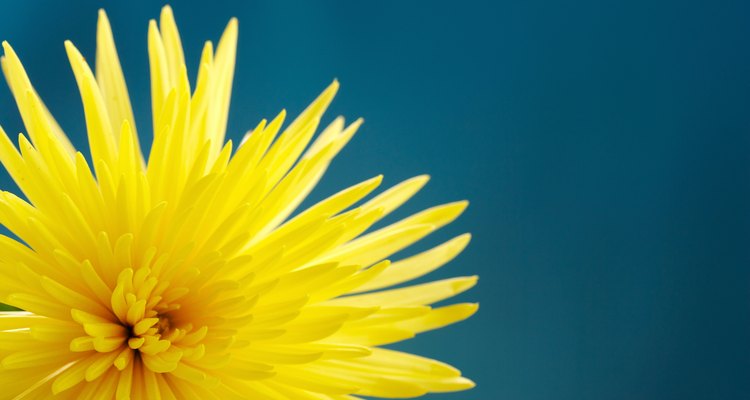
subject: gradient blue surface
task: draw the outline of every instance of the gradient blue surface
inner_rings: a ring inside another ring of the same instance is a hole
[[[229,127],[233,139],[283,107],[296,114],[336,76],[343,86],[329,116],[366,117],[365,126],[336,162],[312,198],[317,199],[353,183],[383,172],[387,186],[420,173],[431,173],[433,181],[400,215],[441,202],[467,198],[473,203],[462,219],[430,237],[419,249],[469,230],[474,234],[473,244],[459,258],[430,277],[481,274],[480,285],[458,300],[481,302],[480,314],[468,321],[397,346],[453,363],[479,384],[474,391],[430,397],[437,399],[738,399],[750,396],[750,7],[747,2],[640,1],[412,2],[173,2],[190,68],[194,73],[203,39],[217,39],[229,16],[240,18],[239,57]],[[82,1],[71,4],[35,1],[0,4],[0,38],[12,42],[43,98],[77,145],[85,148],[83,114],[61,42],[69,38],[93,59],[96,9],[104,6],[109,13],[140,127],[149,126],[149,89],[146,50],[146,21],[159,15],[160,3]],[[0,121],[9,133],[23,130],[8,90],[0,91]],[[3,174],[2,188],[14,188]]]

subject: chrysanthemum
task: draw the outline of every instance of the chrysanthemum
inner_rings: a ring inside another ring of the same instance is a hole
[[[129,98],[107,18],[102,11],[99,18],[95,73],[70,41],[64,44],[83,100],[91,159],[76,151],[35,92],[15,52],[6,42],[2,67],[21,114],[28,136],[19,135],[18,149],[0,128],[0,160],[24,194],[0,193],[0,222],[19,238],[0,237],[0,301],[25,311],[0,313],[0,399],[355,399],[355,395],[397,398],[470,388],[474,384],[445,363],[380,347],[468,318],[476,310],[476,304],[457,304],[433,309],[430,305],[473,287],[476,277],[455,278],[395,289],[387,289],[431,272],[457,255],[470,241],[464,234],[423,253],[391,263],[388,257],[455,219],[467,205],[461,201],[431,208],[377,230],[368,229],[414,195],[427,181],[426,175],[407,180],[361,203],[382,182],[379,176],[343,190],[303,211],[292,214],[324,173],[332,159],[352,137],[362,121],[346,125],[339,116],[312,141],[322,115],[339,87],[335,81],[300,115],[284,127],[285,112],[249,131],[237,148],[224,140],[236,52],[237,22],[232,19],[215,50],[209,41],[204,47],[195,89],[189,86],[179,35],[170,8],[164,8],[158,25],[152,20],[148,33],[152,94],[153,142],[147,159],[141,152]]]

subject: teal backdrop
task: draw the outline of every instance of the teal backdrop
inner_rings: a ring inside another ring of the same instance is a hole
[[[314,200],[382,172],[387,186],[423,172],[434,178],[424,191],[406,205],[398,217],[438,203],[468,198],[472,205],[459,220],[428,238],[410,253],[470,230],[474,241],[460,257],[429,278],[480,274],[479,285],[455,301],[479,301],[482,307],[473,319],[395,346],[452,363],[479,384],[474,391],[430,397],[436,399],[528,400],[543,399],[747,399],[750,395],[750,3],[743,1],[472,1],[274,2],[172,1],[190,69],[194,75],[204,39],[217,39],[230,16],[240,19],[239,54],[228,133],[235,140],[262,118],[272,117],[283,107],[296,114],[335,77],[343,86],[327,118],[364,116],[365,124],[312,196]],[[63,39],[70,39],[93,60],[97,8],[108,10],[140,127],[150,125],[146,31],[148,19],[158,17],[161,4],[153,2],[27,2],[0,2],[0,39],[12,42],[40,93],[76,144],[85,149],[83,116],[75,83],[64,53]],[[0,90],[0,121],[9,133],[24,130],[8,90]],[[17,190],[4,173],[1,188]],[[152,136],[142,127],[142,143]]]

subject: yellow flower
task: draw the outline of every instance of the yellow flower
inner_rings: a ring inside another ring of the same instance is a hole
[[[292,214],[325,172],[330,162],[358,129],[361,119],[347,126],[339,116],[312,141],[322,115],[339,87],[335,81],[300,115],[284,128],[285,112],[249,131],[237,148],[224,140],[236,51],[237,21],[231,20],[215,50],[210,42],[204,46],[195,90],[189,86],[180,40],[171,10],[165,6],[158,25],[152,20],[148,32],[154,137],[147,160],[143,157],[124,79],[107,18],[101,11],[98,25],[95,73],[70,41],[65,44],[84,107],[93,171],[83,154],[76,151],[35,92],[14,50],[5,42],[2,66],[29,136],[19,135],[18,149],[0,128],[0,159],[27,199],[6,192],[0,193],[0,222],[20,239],[0,236],[0,301],[25,311],[0,313],[0,399],[355,399],[354,395],[398,398],[471,388],[474,384],[453,367],[433,360],[380,347],[468,318],[478,307],[471,303],[433,308],[429,306],[473,287],[477,277],[455,278],[395,289],[388,288],[429,273],[455,257],[470,241],[466,233],[432,249],[391,264],[387,258],[456,218],[465,209],[466,201],[433,207],[375,231],[369,228],[406,201],[428,181],[426,175],[407,180],[356,206],[382,182],[379,176],[346,189],[297,214]]]

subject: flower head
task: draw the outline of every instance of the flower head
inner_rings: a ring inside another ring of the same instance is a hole
[[[203,50],[195,89],[190,88],[179,36],[170,8],[165,7],[158,24],[152,20],[147,34],[152,88],[153,138],[148,157],[144,157],[108,20],[101,11],[98,26],[95,72],[69,41],[65,45],[85,111],[90,159],[77,152],[34,90],[15,51],[4,42],[3,71],[17,103],[28,135],[19,134],[18,149],[0,128],[0,160],[25,196],[0,193],[0,220],[19,240],[0,235],[0,301],[25,311],[0,313],[0,399],[354,399],[354,395],[385,397],[415,397],[430,392],[464,390],[474,385],[457,370],[437,361],[379,347],[467,318],[477,310],[473,303],[433,308],[429,305],[473,287],[476,277],[456,278],[394,289],[388,288],[421,276],[451,260],[469,243],[466,234],[417,255],[390,264],[387,258],[456,218],[467,205],[464,201],[434,207],[377,230],[369,228],[409,199],[428,181],[424,175],[407,180],[356,206],[381,184],[380,176],[352,186],[294,215],[296,209],[318,182],[331,161],[355,133],[362,120],[347,125],[340,116],[312,140],[322,116],[339,87],[335,80],[310,106],[284,128],[285,112],[251,130],[236,148],[224,139],[235,60],[238,23],[232,19],[215,49],[209,41]]]

